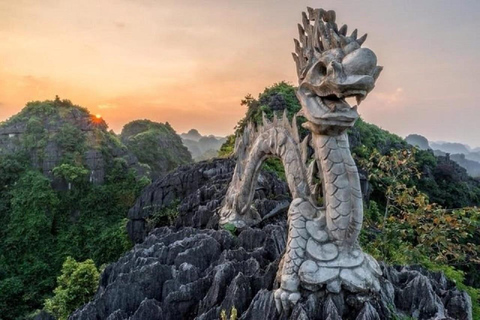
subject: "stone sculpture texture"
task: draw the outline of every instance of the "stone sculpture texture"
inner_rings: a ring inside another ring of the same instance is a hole
[[[351,107],[345,98],[355,97],[358,105],[373,88],[383,67],[377,66],[377,59],[372,50],[361,47],[367,35],[357,38],[357,29],[347,36],[347,25],[337,28],[335,11],[308,8],[307,13],[302,13],[302,25],[299,25],[299,39],[295,41],[295,52],[293,56],[296,63],[299,82],[297,96],[302,106],[301,114],[308,120],[303,125],[311,133],[301,142],[295,115],[291,124],[285,113],[280,117],[275,116],[271,122],[264,117],[262,126],[248,125],[236,141],[237,165],[220,214],[220,224],[232,223],[240,228],[258,223],[262,219],[251,205],[261,163],[268,157],[279,157],[283,163],[287,180],[293,199],[288,212],[289,229],[287,247],[279,268],[280,288],[275,291],[276,309],[288,311],[300,300],[302,292],[324,290],[334,293],[340,292],[342,288],[351,292],[379,291],[379,278],[382,274],[378,264],[373,258],[361,250],[358,241],[363,219],[363,205],[358,172],[350,152],[346,130],[353,126],[359,116],[356,105]],[[318,206],[319,195],[323,196],[323,206]],[[309,155],[309,145],[313,150],[313,160]]]

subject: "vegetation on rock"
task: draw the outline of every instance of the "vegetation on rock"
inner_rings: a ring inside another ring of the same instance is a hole
[[[153,122],[149,120],[137,120],[131,122],[124,126],[121,135],[121,140],[134,155],[138,158],[140,162],[149,166],[151,170],[151,176],[153,180],[162,176],[178,166],[192,162],[192,157],[187,148],[182,143],[182,141],[168,122],[164,124]]]
[[[67,100],[57,100],[30,103],[18,114],[0,125],[0,226],[0,277],[0,318],[4,320],[29,318],[35,311],[42,308],[45,300],[52,296],[56,278],[59,274],[63,263],[68,256],[79,261],[90,259],[98,266],[114,261],[132,246],[126,233],[126,214],[140,192],[149,182],[147,178],[139,176],[135,166],[127,163],[128,154],[126,148],[117,138],[113,132],[108,132],[105,122],[90,115],[86,109],[74,105]],[[58,301],[58,297],[48,301]]]

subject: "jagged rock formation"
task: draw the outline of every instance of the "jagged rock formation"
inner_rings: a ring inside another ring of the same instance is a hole
[[[55,179],[53,175],[53,169],[61,163],[75,163],[89,170],[89,181],[95,184],[100,184],[104,182],[106,171],[116,158],[124,161],[127,166],[136,170],[140,177],[145,173],[145,169],[139,164],[137,159],[133,154],[129,153],[126,147],[120,143],[114,133],[107,131],[108,127],[103,119],[92,115],[84,108],[74,105],[69,100],[61,100],[57,97],[55,101],[33,102],[29,103],[19,114],[0,124],[0,155],[6,155],[25,154],[28,158],[31,165],[36,168],[41,169],[44,174],[52,180],[55,187],[61,189],[66,187],[65,182],[60,179]]]
[[[273,219],[258,228],[248,228],[235,237],[225,230],[201,230],[187,227],[179,230],[167,227],[156,229],[140,244],[115,263],[108,266],[102,275],[99,289],[94,300],[71,315],[70,320],[106,319],[111,320],[134,319],[151,320],[184,319],[219,320],[222,309],[229,313],[233,306],[238,310],[240,320],[306,319],[331,320],[352,319],[362,320],[373,319],[391,319],[409,316],[418,319],[471,319],[471,302],[469,296],[459,290],[441,274],[428,272],[419,267],[388,267],[382,264],[381,292],[377,295],[353,294],[330,294],[323,291],[303,295],[300,301],[290,314],[278,313],[274,303],[273,290],[279,286],[275,279],[279,262],[285,248],[287,233],[285,220]]]
[[[163,178],[156,181],[144,190],[128,214],[129,221],[127,228],[131,239],[135,242],[141,242],[152,228],[147,222],[155,212],[176,203],[181,219],[177,219],[176,227],[187,226],[199,228],[214,227],[218,224],[218,217],[214,214],[222,202],[233,173],[235,162],[229,159],[215,159],[210,161],[206,161],[195,164],[182,166]],[[279,211],[286,210],[290,199],[286,183],[278,180],[272,173],[262,172],[258,179],[258,185],[255,192],[254,204],[262,217]]]
[[[188,150],[182,143],[182,141],[168,122],[164,124],[153,122],[149,120],[136,120],[125,125],[120,136],[122,141],[133,154],[138,158],[140,162],[149,166],[151,170],[150,175],[153,180],[163,176],[180,165],[192,162],[192,157]]]
[[[99,289],[94,299],[71,315],[70,320],[124,319],[161,320],[177,319],[218,320],[222,310],[226,310],[228,315],[233,305],[238,311],[239,319],[263,320],[284,319],[334,320],[347,319],[398,319],[404,316],[411,316],[420,319],[471,319],[471,302],[469,296],[459,290],[440,273],[431,273],[419,267],[389,267],[381,265],[384,276],[380,279],[381,289],[380,294],[368,297],[363,294],[329,294],[322,291],[304,295],[290,314],[278,314],[272,292],[278,287],[277,271],[286,245],[287,235],[286,212],[271,216],[253,228],[247,228],[234,235],[224,230],[202,229],[209,224],[216,224],[215,205],[225,196],[227,185],[231,178],[234,162],[226,159],[218,159],[211,162],[204,162],[181,167],[149,187],[131,211],[141,213],[144,202],[153,197],[159,203],[175,198],[169,195],[183,195],[176,226],[155,229],[139,244],[115,263],[108,266],[102,274]],[[273,189],[263,189],[262,178],[256,197],[259,205],[264,202],[266,208],[258,210],[263,216],[278,200],[269,200],[264,197],[272,195]],[[264,186],[275,185],[278,193],[286,192],[286,185],[269,175],[261,174],[271,180]]]

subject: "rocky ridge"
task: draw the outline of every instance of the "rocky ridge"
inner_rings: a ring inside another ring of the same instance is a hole
[[[431,150],[433,154],[443,161],[444,163],[449,161],[454,162],[464,169],[465,172],[472,177],[476,178],[480,178],[480,153],[477,149],[473,149],[469,146],[461,143],[441,142],[431,142],[426,138],[420,135],[412,134],[405,138],[406,142],[423,150]],[[450,167],[454,167],[451,164]]]
[[[168,122],[164,123],[160,123],[147,120],[135,120],[125,125],[120,136],[122,143],[125,144],[129,151],[137,157],[141,163],[148,165],[150,168],[150,177],[154,180],[164,176],[170,171],[183,164],[187,164],[192,162],[192,156],[186,147],[182,144],[182,140]]]
[[[290,314],[278,314],[272,292],[279,285],[275,278],[286,240],[286,225],[283,219],[274,220],[260,228],[249,228],[235,236],[224,230],[202,230],[188,227],[177,230],[167,227],[156,229],[141,243],[115,263],[108,266],[102,275],[99,289],[94,300],[75,312],[69,319],[73,320],[102,319],[114,320],[130,319],[157,320],[172,319],[218,320],[223,309],[229,314],[232,307],[236,308],[240,319],[307,319],[330,320],[353,319],[361,320],[374,319],[392,319],[407,316],[419,319],[471,319],[471,301],[467,294],[458,290],[443,274],[429,272],[419,267],[393,267],[382,265],[383,276],[380,295],[351,294],[344,292],[339,294],[315,293],[305,293],[301,301]]]
[[[57,189],[66,189],[66,182],[54,176],[53,169],[62,164],[73,164],[78,167],[86,168],[89,172],[88,179],[92,184],[103,184],[110,169],[119,163],[129,169],[133,169],[138,177],[148,176],[153,179],[162,177],[179,165],[193,162],[191,156],[180,138],[169,124],[156,123],[148,120],[133,121],[125,126],[122,135],[118,136],[112,131],[108,131],[108,126],[102,117],[90,114],[88,110],[73,104],[68,100],[60,100],[58,97],[54,100],[29,102],[23,110],[6,121],[0,123],[0,156],[21,156],[27,158],[32,167],[39,169],[53,182],[53,186]]]
[[[178,208],[179,216],[174,223],[176,227],[215,228],[218,224],[218,218],[215,213],[222,202],[235,168],[235,162],[230,159],[215,159],[195,164],[182,166],[161,179],[157,180],[145,189],[132,208],[128,212],[129,221],[127,227],[130,238],[137,243],[142,242],[148,233],[155,226],[149,225],[149,221],[155,213],[173,204]],[[291,199],[285,182],[278,179],[274,174],[262,171],[259,178],[254,198],[254,205],[262,217],[277,212],[285,212]]]
[[[33,102],[29,103],[21,112],[4,122],[0,123],[0,155],[12,155],[25,154],[32,166],[41,170],[43,174],[53,181],[53,186],[59,189],[65,188],[65,182],[60,179],[55,179],[52,169],[63,163],[75,163],[89,169],[89,182],[96,184],[102,184],[105,180],[107,168],[112,165],[114,159],[122,159],[126,166],[135,170],[140,177],[145,173],[145,168],[139,163],[137,158],[119,141],[113,132],[109,132],[106,122],[99,116],[92,115],[84,108],[74,105],[68,100],[61,100],[57,97],[55,101]]]

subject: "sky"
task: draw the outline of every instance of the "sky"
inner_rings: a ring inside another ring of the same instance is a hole
[[[359,108],[360,115],[367,121],[402,136],[414,133],[424,135],[430,140],[457,141],[480,147],[480,71],[478,31],[480,27],[480,0],[371,0],[367,1],[339,0],[306,1],[301,0],[43,0],[0,0],[0,122],[21,110],[28,101],[54,99],[56,95],[88,108],[93,114],[100,114],[117,133],[129,121],[140,119],[168,122],[180,133],[196,128],[203,134],[226,135],[232,133],[235,125],[245,114],[245,107],[240,105],[241,99],[249,93],[256,96],[266,87],[283,80],[297,85],[296,71],[291,54],[302,12],[306,6],[336,10],[338,25],[346,23],[351,31],[355,28],[369,35],[365,45],[375,51],[383,71],[374,90]]]

